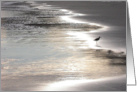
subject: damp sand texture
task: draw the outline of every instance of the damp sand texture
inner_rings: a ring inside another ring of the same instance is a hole
[[[80,2],[67,1],[63,2],[47,1],[36,1],[32,2],[24,1],[2,1],[1,4],[1,68],[1,86],[2,90],[7,91],[49,91],[64,90],[71,91],[75,90],[86,91],[98,91],[102,90],[109,91],[126,91],[126,26],[126,2],[98,2],[88,1]],[[96,42],[94,39],[99,37],[101,36],[100,40]],[[57,88],[60,83],[63,88]],[[106,86],[101,86],[106,83]],[[65,86],[64,84],[71,84]],[[89,83],[92,87],[90,89]]]

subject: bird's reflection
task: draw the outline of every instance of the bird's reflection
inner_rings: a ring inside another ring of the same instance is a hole
[[[99,37],[94,39],[95,42],[96,40],[96,46],[99,47],[97,43],[97,41],[99,41],[101,37],[99,35]]]

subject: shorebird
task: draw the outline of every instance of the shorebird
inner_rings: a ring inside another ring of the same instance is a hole
[[[99,41],[101,37],[100,36],[97,38],[93,40],[96,41],[96,45],[97,45],[97,41]]]

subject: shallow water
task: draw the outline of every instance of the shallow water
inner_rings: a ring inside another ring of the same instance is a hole
[[[89,3],[85,1],[83,5],[87,4],[89,6],[83,7],[80,5],[75,6],[74,10],[76,9],[80,12],[76,12],[72,10],[66,8],[61,4],[54,2],[2,2],[2,28],[1,37],[2,35],[1,41],[2,45],[1,52],[2,50],[1,61],[2,70],[1,68],[2,90],[33,90],[41,84],[46,82],[46,84],[58,81],[69,80],[73,80],[94,79],[117,76],[121,75],[126,74],[126,67],[125,44],[124,46],[125,40],[125,31],[119,35],[116,33],[120,30],[125,28],[122,24],[120,28],[116,27],[117,30],[113,30],[109,31],[112,26],[108,25],[104,25],[82,20],[78,20],[79,17],[87,19],[86,12],[81,14],[83,8],[90,7]],[[103,36],[96,46],[94,39],[100,35]],[[81,12],[77,8],[81,7]],[[116,49],[113,48],[118,48],[118,52]],[[108,33],[110,37],[107,37]],[[98,17],[95,19],[98,20]]]

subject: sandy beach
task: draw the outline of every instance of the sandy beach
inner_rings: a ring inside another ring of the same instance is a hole
[[[125,18],[125,2],[64,2],[56,2],[36,1],[32,2],[22,1],[23,2],[15,1],[2,1],[1,6],[1,67],[1,86],[2,90],[7,91],[125,91],[126,89],[126,40],[126,26],[124,18]],[[101,39],[97,42],[93,40],[98,37],[101,36]]]
[[[43,89],[41,91],[47,90],[48,91],[92,91],[90,90],[95,91],[109,91],[107,90],[116,91],[125,91],[126,87],[126,75],[123,75],[123,76],[108,78],[101,79],[89,80],[73,80],[63,81],[55,83],[50,84],[49,86],[45,87],[44,86],[39,89]]]

